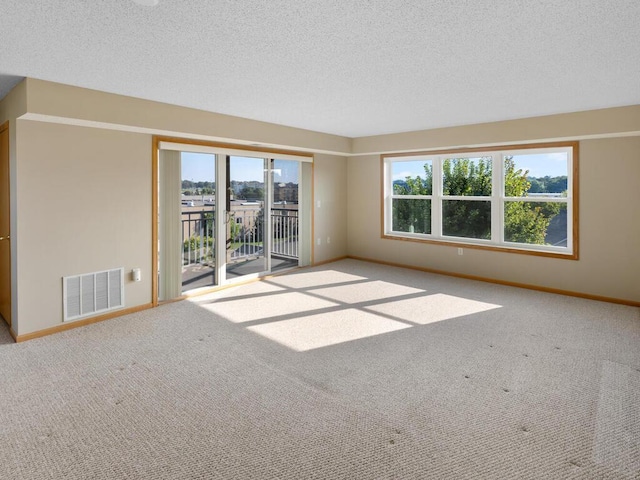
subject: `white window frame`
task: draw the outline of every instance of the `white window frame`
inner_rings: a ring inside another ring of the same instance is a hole
[[[578,142],[559,142],[551,144],[541,144],[506,146],[399,154],[386,154],[381,156],[383,191],[383,206],[382,237],[471,248],[476,248],[572,259],[578,259],[577,229],[578,221],[577,199],[578,185]],[[551,153],[567,153],[567,196],[538,196],[506,197],[504,190],[504,158],[512,156]],[[565,204],[567,209],[567,246],[540,245],[510,242],[504,240],[504,218],[505,202],[518,201]],[[443,196],[443,182],[442,165],[446,158],[477,158],[479,157],[491,157],[492,171],[492,187],[490,196]],[[482,239],[448,236],[442,233],[442,209],[444,200],[491,201],[491,239]],[[432,162],[432,195],[394,195],[392,169],[396,162],[419,161]],[[431,234],[396,231],[392,230],[392,204],[394,199],[418,199],[431,200]]]

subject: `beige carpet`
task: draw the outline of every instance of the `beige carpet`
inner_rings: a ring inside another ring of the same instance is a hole
[[[0,330],[0,479],[640,479],[640,311],[636,308],[541,293],[345,260],[147,311],[21,344],[11,344]]]

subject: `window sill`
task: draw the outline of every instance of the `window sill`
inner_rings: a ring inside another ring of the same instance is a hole
[[[548,251],[515,246],[476,243],[472,241],[461,241],[427,238],[415,236],[408,236],[390,233],[384,233],[381,237],[382,239],[414,242],[419,243],[470,249],[485,250],[497,252],[511,253],[568,260],[578,260],[578,253],[575,247],[573,252],[568,252]]]

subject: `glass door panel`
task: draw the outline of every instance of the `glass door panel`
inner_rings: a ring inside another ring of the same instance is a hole
[[[216,156],[212,154],[181,152],[181,229],[182,287],[182,292],[199,288],[212,286],[216,284],[215,272],[216,268],[215,222],[216,218],[215,192],[216,186],[215,166]]]
[[[292,160],[280,160],[271,160],[272,178],[273,184],[271,190],[272,194],[270,215],[272,238],[270,255],[271,259],[271,271],[275,271],[298,266],[299,250],[298,252],[299,208],[300,162]]]
[[[255,275],[268,271],[268,256],[264,254],[268,249],[267,233],[269,229],[265,221],[266,199],[266,178],[267,166],[264,158],[232,156],[227,156],[226,221],[226,278],[231,281],[245,275]]]

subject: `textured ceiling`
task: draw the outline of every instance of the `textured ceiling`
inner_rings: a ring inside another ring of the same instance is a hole
[[[26,76],[249,118],[352,137],[526,117],[640,103],[640,0],[160,0],[158,7],[141,6],[129,0],[0,0],[0,98],[22,77]]]

